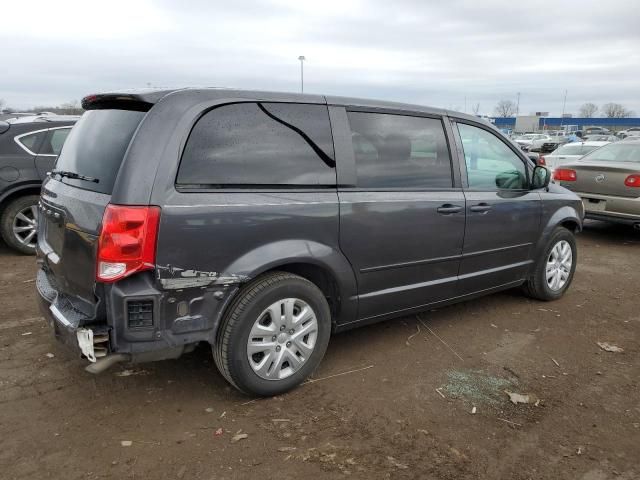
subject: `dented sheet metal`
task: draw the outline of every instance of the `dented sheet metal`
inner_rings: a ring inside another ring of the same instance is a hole
[[[189,269],[185,269],[169,265],[164,266],[156,265],[157,277],[163,288],[175,290],[190,288],[203,288],[215,285],[223,285],[223,286],[245,282],[248,280],[248,276],[208,271],[204,271]]]

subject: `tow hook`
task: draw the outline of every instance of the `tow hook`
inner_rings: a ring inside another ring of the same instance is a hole
[[[107,347],[109,340],[108,333],[96,333],[90,328],[79,328],[76,332],[79,347],[86,358],[94,364],[98,358],[107,356],[108,351]]]
[[[103,372],[115,364],[127,361],[131,358],[129,354],[121,353],[108,354],[109,335],[108,332],[100,333],[96,333],[90,328],[80,328],[76,331],[78,344],[83,354],[91,363],[85,369],[86,371],[94,374],[98,374]]]
[[[130,360],[130,355],[123,353],[116,353],[102,357],[95,362],[88,365],[85,370],[90,373],[97,374],[101,373],[105,371],[117,363],[125,362]]]

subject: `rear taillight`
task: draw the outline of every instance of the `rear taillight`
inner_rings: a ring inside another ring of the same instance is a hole
[[[544,156],[539,156],[538,161],[538,165],[541,165],[546,166],[546,161]]]
[[[630,175],[625,179],[624,184],[628,187],[640,187],[640,174],[633,174],[631,175]]]
[[[569,181],[569,182],[577,180],[577,175],[575,170],[569,169],[556,169],[554,172],[554,180],[563,181]]]
[[[156,241],[161,208],[153,206],[125,206],[109,204],[104,213],[101,232],[98,243],[96,281],[113,282],[140,271],[153,269],[155,265]]]

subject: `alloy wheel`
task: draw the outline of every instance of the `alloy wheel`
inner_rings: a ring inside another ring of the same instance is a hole
[[[318,334],[318,321],[315,313],[309,304],[299,298],[286,298],[273,303],[261,313],[254,323],[247,342],[247,355],[252,370],[261,378],[268,380],[281,380],[292,375],[305,364],[313,352]]]
[[[573,258],[573,254],[571,246],[566,240],[561,240],[554,245],[550,252],[546,266],[546,279],[548,287],[553,291],[557,291],[562,289],[568,281],[571,271]]]
[[[37,240],[37,233],[38,211],[36,204],[20,210],[13,219],[12,230],[15,237],[21,244],[33,248],[35,248]]]

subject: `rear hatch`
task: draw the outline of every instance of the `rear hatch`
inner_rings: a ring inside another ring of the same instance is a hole
[[[97,246],[97,242],[105,209],[110,200],[116,178],[129,144],[145,114],[143,111],[110,108],[87,111],[73,128],[66,141],[55,167],[43,184],[40,203],[38,234],[38,253],[40,266],[38,286],[41,293],[60,310],[75,312],[81,316],[94,318],[97,300],[94,292]]]

